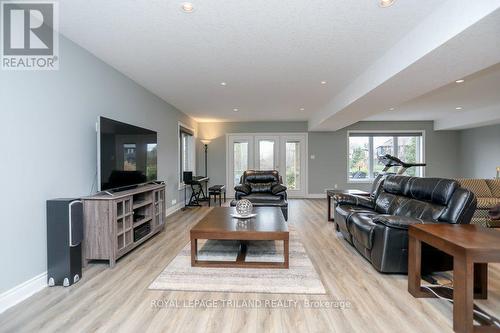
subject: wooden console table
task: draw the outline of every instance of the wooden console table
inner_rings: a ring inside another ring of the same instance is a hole
[[[490,326],[473,326],[473,299],[487,299],[487,266],[489,262],[500,262],[500,232],[475,225],[426,224],[410,225],[409,232],[408,291],[416,298],[435,297],[432,293],[421,287],[421,253],[422,241],[448,254],[453,256],[453,329],[457,332],[500,332],[498,328]]]

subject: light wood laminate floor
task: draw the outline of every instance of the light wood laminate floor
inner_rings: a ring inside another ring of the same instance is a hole
[[[211,208],[204,207],[176,213],[167,218],[167,225],[165,230],[119,261],[114,269],[109,269],[106,263],[93,263],[84,271],[82,280],[70,288],[57,287],[47,288],[0,315],[0,332],[234,332],[452,332],[452,306],[444,301],[433,299],[415,299],[408,293],[406,276],[380,274],[333,230],[333,225],[326,221],[326,200],[311,200],[291,200],[290,205],[289,223],[295,226],[307,251],[327,290],[328,295],[280,295],[240,293],[215,293],[156,291],[147,290],[148,286],[189,241],[189,229]],[[220,307],[212,308],[155,307],[151,304],[158,300],[177,300],[180,305],[198,300],[224,300],[241,301],[247,300],[272,301],[298,301],[298,307],[271,307],[249,308]],[[497,316],[500,316],[500,265],[489,265],[489,300],[476,302]],[[352,306],[347,309],[317,308],[305,307],[306,301],[348,300]]]

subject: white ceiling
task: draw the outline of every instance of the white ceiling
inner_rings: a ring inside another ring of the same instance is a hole
[[[426,74],[438,72],[454,47],[443,48],[447,41],[454,40],[458,43],[489,42],[487,38],[475,38],[478,32],[493,32],[492,40],[500,38],[499,14],[481,26],[476,24],[500,7],[500,0],[469,1],[399,0],[391,8],[378,8],[378,0],[307,0],[268,1],[192,0],[196,11],[187,15],[180,10],[182,1],[157,0],[66,0],[60,2],[60,30],[64,35],[146,88],[199,121],[309,120],[310,130],[334,130],[363,119],[386,119],[392,116],[430,118],[437,109],[441,112],[446,98],[453,98],[453,92],[440,98],[423,97],[420,105],[406,107],[405,102],[449,83],[449,78],[459,73],[468,74],[500,61],[500,51],[495,63],[497,48],[491,42],[485,47],[470,49],[483,51],[489,56],[472,66],[475,53],[455,56],[468,65],[459,64],[456,71],[447,67],[441,79],[410,93],[401,89],[390,101],[381,87],[393,85],[403,86],[399,81],[415,77],[423,81],[422,70],[416,64],[425,64]],[[387,110],[385,102],[401,106],[395,114],[374,116]],[[461,89],[472,87],[473,81],[468,82]],[[478,87],[479,95],[488,94]],[[392,57],[401,55],[400,60],[393,61]],[[423,107],[432,111],[420,112]],[[392,65],[384,66],[384,60]]]
[[[397,106],[394,111],[387,111],[367,118],[367,120],[385,121],[398,120],[436,120],[448,117],[454,117],[471,111],[484,109],[497,106],[499,115],[500,115],[500,63],[479,72],[464,78],[466,82],[460,83],[453,82],[449,84]],[[456,107],[463,108],[457,111]]]
[[[198,120],[308,120],[311,113],[317,110],[410,30],[423,18],[439,5],[440,1],[430,0],[401,0],[392,7],[384,9],[378,7],[378,0],[321,0],[253,1],[193,0],[196,11],[187,15],[180,10],[180,1],[156,0],[66,0],[60,2],[60,30],[66,36],[162,98]],[[223,81],[229,83],[225,88],[219,84]],[[240,112],[232,112],[233,107],[240,108]],[[327,80],[326,86],[319,83],[323,80]]]

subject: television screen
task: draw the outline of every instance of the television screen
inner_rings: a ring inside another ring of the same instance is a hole
[[[99,117],[98,124],[98,178],[99,190],[101,191],[145,183],[151,181],[157,180],[157,132],[124,123],[103,117]]]

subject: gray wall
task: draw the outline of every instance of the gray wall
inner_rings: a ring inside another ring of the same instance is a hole
[[[89,195],[96,176],[96,138],[95,125],[98,114],[158,131],[158,178],[167,181],[168,195],[167,205],[170,206],[172,198],[178,199],[177,168],[178,153],[177,120],[196,126],[190,118],[68,40],[61,38],[60,49],[60,70],[47,72],[0,72],[0,132],[3,156],[0,173],[2,177],[1,206],[0,259],[3,268],[0,277],[0,293],[45,271],[46,267],[46,235],[45,200],[57,197],[77,197]]]
[[[459,175],[458,143],[459,139],[458,132],[454,131],[434,132],[432,121],[427,122],[361,122],[336,132],[309,132],[308,143],[309,156],[316,155],[314,160],[309,159],[308,181],[309,181],[309,194],[323,194],[325,188],[331,188],[336,184],[341,188],[350,188],[369,189],[370,184],[347,184],[347,130],[426,130],[425,148],[427,167],[425,176],[446,177],[455,177]],[[213,140],[208,149],[208,172],[212,183],[225,184],[226,161],[225,150],[225,134],[230,133],[288,132],[307,132],[307,122],[253,122],[251,123],[202,123],[198,124],[199,138],[207,138]],[[204,157],[202,148],[199,144],[197,157],[198,165],[198,170],[204,173]]]
[[[500,166],[500,124],[494,126],[490,126],[464,130],[460,132],[460,158],[461,164],[460,174],[462,177],[475,178],[494,178],[496,175],[496,168]]]

